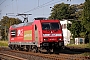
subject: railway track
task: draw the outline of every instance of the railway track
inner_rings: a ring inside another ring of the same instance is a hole
[[[0,53],[0,60],[26,60],[26,59],[14,56],[2,53]]]
[[[5,49],[1,51],[0,52],[3,53],[15,56],[28,60],[90,60],[90,57],[86,57],[79,54],[61,54],[63,53],[57,54],[45,54],[41,53],[43,54],[39,53],[35,53],[22,51],[9,50]]]

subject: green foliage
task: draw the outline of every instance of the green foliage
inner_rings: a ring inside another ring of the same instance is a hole
[[[66,18],[66,20],[69,16],[69,7],[68,9],[69,5],[70,4],[66,4],[62,3],[61,4],[57,4],[53,7],[55,8],[52,8],[52,12],[50,17],[48,18],[53,19],[59,19],[60,20]]]
[[[48,18],[51,19],[60,19],[58,20],[67,19],[78,19],[81,15],[82,11],[83,7],[82,9],[83,5],[84,4],[77,5],[73,5],[61,3],[62,4],[57,4],[52,8],[51,12],[52,12],[50,17]]]
[[[77,37],[81,37],[85,38],[85,43],[86,43],[90,42],[88,40],[88,34],[87,36],[88,33],[84,27],[81,23],[81,21],[76,20],[78,21],[72,21],[72,23],[70,27],[68,23],[68,29],[70,30],[71,34],[74,34],[72,35],[73,39]]]
[[[8,41],[0,41],[0,46],[8,46]]]
[[[68,26],[68,28],[71,32],[73,34],[73,38],[78,37],[80,37],[80,34],[79,34],[81,31],[81,26],[80,21],[72,21],[72,25],[70,26]]]
[[[82,20],[82,25],[84,25],[84,27],[88,30],[86,31],[90,32],[90,0],[86,0],[86,2],[84,4],[84,8],[83,13],[81,18]]]
[[[76,5],[78,4],[74,5],[71,5],[70,8],[70,13],[72,14],[69,16],[73,18],[71,19],[77,19],[78,20],[81,16],[83,9],[84,4]]]
[[[3,39],[5,39],[3,40],[7,39],[8,34],[8,30],[11,25],[18,24],[22,22],[21,20],[17,18],[18,19],[14,18],[10,18],[6,16],[4,16],[2,20],[1,18],[0,24],[0,28],[1,32],[0,31],[2,38]]]
[[[82,13],[81,20],[83,20],[81,22],[84,27],[88,33],[87,35],[89,39],[90,40],[90,0],[85,0],[85,3],[84,3],[84,9],[83,9],[83,13]],[[90,41],[89,41],[90,42]]]
[[[86,57],[90,56],[90,53],[88,52],[86,52],[81,55],[86,56],[88,56]]]
[[[80,35],[80,37],[84,37],[85,38],[86,33],[85,32],[81,32]]]

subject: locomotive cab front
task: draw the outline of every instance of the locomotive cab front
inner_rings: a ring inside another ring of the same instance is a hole
[[[41,20],[42,32],[43,41],[40,45],[42,48],[47,49],[60,48],[63,46],[64,46],[63,36],[62,29],[61,25],[60,24],[59,20]]]

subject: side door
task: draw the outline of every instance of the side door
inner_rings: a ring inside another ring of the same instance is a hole
[[[39,36],[38,32],[38,29],[36,25],[35,26],[35,31],[34,29],[35,33],[35,41],[38,45],[39,38],[38,34]]]

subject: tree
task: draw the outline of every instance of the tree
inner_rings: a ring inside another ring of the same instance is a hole
[[[72,21],[72,25],[70,27],[68,23],[68,28],[71,32],[72,35],[73,33],[73,38],[78,37],[80,37],[80,34],[78,33],[81,33],[81,29],[82,27],[80,23],[80,21]]]
[[[2,39],[5,39],[3,40],[7,39],[7,35],[9,27],[12,25],[22,23],[22,21],[20,19],[16,18],[10,18],[6,16],[4,16],[2,20],[1,18],[0,24],[0,27]]]
[[[84,8],[81,19],[82,19],[82,23],[89,33],[90,31],[90,0],[86,0],[85,5],[84,3]]]
[[[62,4],[57,4],[52,8],[51,12],[51,16],[49,16],[49,19],[60,19],[58,20],[66,19],[70,19],[77,20],[75,19],[79,20],[78,19],[81,15],[83,9],[83,5],[85,4],[79,4],[81,5],[75,4],[73,5],[61,3]]]
[[[48,18],[53,19],[60,19],[58,20],[64,19],[68,19],[69,15],[70,17],[69,12],[69,4],[68,4],[60,3],[62,4],[57,4],[53,7],[55,8],[52,8],[51,12],[52,10],[52,12],[50,17]]]
[[[75,4],[73,5],[71,5],[70,8],[70,15],[71,19],[75,19],[76,20],[77,19],[78,20],[81,16],[83,9],[84,4],[79,4],[81,5]]]
[[[81,18],[82,22],[81,22],[84,27],[86,30],[87,34],[85,35],[87,35],[90,41],[90,39],[90,0],[85,0],[83,12]],[[89,40],[89,42],[90,44],[90,42]]]
[[[1,18],[0,25],[2,26],[6,26],[8,28],[12,25],[22,23],[22,21],[20,19],[16,18],[10,18],[6,16],[4,16],[2,20]]]

